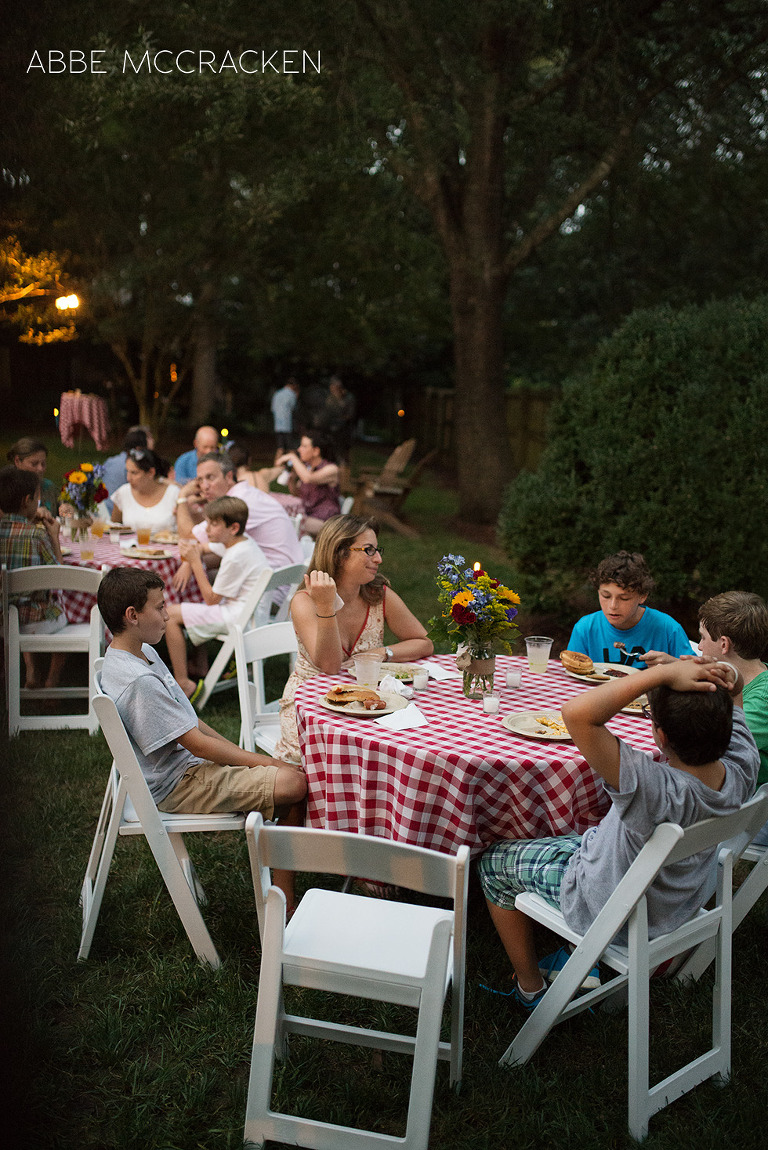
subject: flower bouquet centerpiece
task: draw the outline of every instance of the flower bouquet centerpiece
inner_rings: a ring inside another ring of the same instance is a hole
[[[449,642],[452,650],[457,652],[457,666],[463,673],[464,694],[471,699],[481,697],[484,690],[492,689],[496,653],[512,653],[510,641],[519,632],[515,620],[520,599],[517,594],[486,573],[478,563],[469,569],[463,556],[448,554],[438,564],[437,586],[441,613],[429,621],[429,636],[434,640]]]
[[[98,505],[108,497],[108,491],[102,481],[104,468],[102,464],[82,463],[77,467],[65,473],[59,499],[61,503],[73,507],[73,538],[85,538],[90,522],[98,513]]]

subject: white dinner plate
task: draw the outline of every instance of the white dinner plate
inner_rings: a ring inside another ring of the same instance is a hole
[[[648,699],[646,695],[641,695],[639,698],[634,700],[622,709],[622,713],[642,716],[642,706],[648,704]]]
[[[404,683],[412,683],[413,679],[413,675],[416,670],[420,669],[418,664],[414,664],[395,662],[382,663],[379,675],[379,682],[387,675],[391,675],[397,680]]]
[[[154,542],[168,544],[178,544],[179,540],[178,533],[170,530],[162,530],[151,534],[151,541]]]
[[[610,681],[617,676],[637,673],[641,668],[614,663],[594,662],[594,671],[587,674],[576,673],[561,665],[567,675],[579,681],[592,684]],[[615,673],[610,675],[606,674],[607,669]]]
[[[160,560],[170,558],[174,558],[174,552],[162,549],[148,548],[134,546],[122,549],[122,554],[127,557],[148,560]]]
[[[319,698],[320,706],[334,713],[347,715],[353,717],[376,718],[381,717],[402,709],[408,706],[409,700],[399,695],[382,694],[381,698],[388,704],[385,708],[376,710],[365,709],[360,702],[355,701],[344,704],[337,704],[329,702],[326,695]]]
[[[539,721],[540,716],[562,724],[562,716],[559,710],[537,709],[517,712],[504,716],[501,724],[512,733],[526,737],[561,743],[573,742],[566,730],[563,734],[553,732],[549,727]]]
[[[131,534],[135,533],[133,528],[125,524],[109,522],[105,526],[106,531],[112,531],[116,530],[123,534]]]

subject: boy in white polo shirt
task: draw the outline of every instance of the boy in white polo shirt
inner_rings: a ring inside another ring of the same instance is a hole
[[[168,623],[166,631],[166,642],[175,678],[193,704],[202,689],[202,679],[197,684],[189,677],[184,627],[194,645],[198,646],[210,639],[226,633],[229,623],[237,621],[260,573],[268,565],[262,550],[245,532],[249,507],[238,497],[225,496],[209,503],[205,509],[207,534],[210,542],[223,545],[225,550],[213,583],[209,579],[203,560],[201,545],[194,540],[182,540],[180,545],[183,558],[189,562],[204,600],[203,604],[185,602],[168,606]]]

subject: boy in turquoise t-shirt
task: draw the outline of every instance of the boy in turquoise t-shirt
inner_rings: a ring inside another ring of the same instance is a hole
[[[691,653],[691,645],[680,624],[669,615],[644,605],[655,583],[642,554],[621,551],[602,560],[590,579],[598,592],[600,611],[583,617],[575,624],[567,649],[582,652],[597,662],[611,662],[643,668],[645,663],[642,657],[647,651],[660,651],[676,657]]]

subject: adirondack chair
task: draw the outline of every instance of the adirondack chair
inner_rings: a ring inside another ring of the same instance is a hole
[[[437,449],[433,449],[416,464],[409,476],[384,480],[384,470],[376,479],[359,481],[354,507],[355,514],[375,516],[379,521],[387,525],[397,532],[409,538],[419,538],[419,532],[401,520],[399,516],[404,503],[409,494],[417,485],[425,468],[437,454]]]
[[[412,438],[401,443],[392,452],[380,470],[368,468],[363,468],[351,481],[353,493],[359,487],[362,482],[380,484],[386,487],[399,480],[403,472],[410,462],[416,447],[416,439]]]

